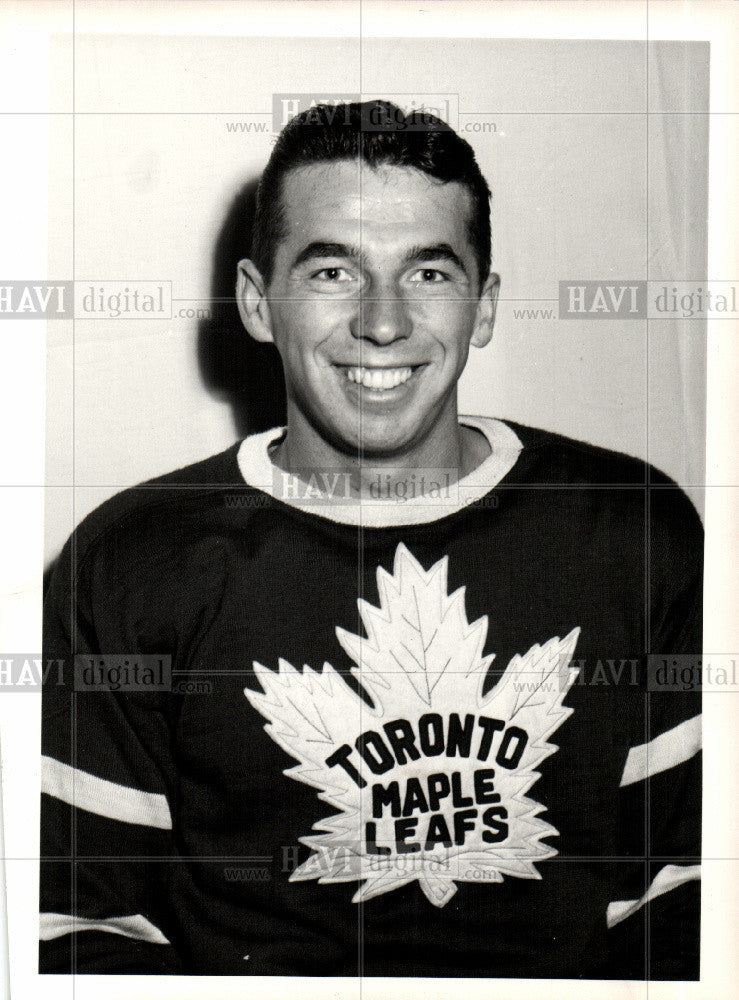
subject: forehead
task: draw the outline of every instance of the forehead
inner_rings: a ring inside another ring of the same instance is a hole
[[[290,245],[318,240],[359,243],[369,253],[376,242],[389,250],[394,243],[420,245],[446,242],[463,252],[470,252],[468,230],[471,202],[470,192],[459,182],[443,183],[412,167],[385,165],[375,168],[355,159],[302,166],[291,170],[283,180],[282,205],[286,226],[286,242]]]

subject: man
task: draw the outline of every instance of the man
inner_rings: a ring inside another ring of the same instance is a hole
[[[45,690],[41,968],[46,971],[248,974],[697,979],[700,800],[700,704],[696,696],[648,690],[647,656],[700,653],[702,529],[694,509],[670,480],[641,461],[510,422],[457,415],[457,385],[471,346],[484,347],[492,335],[499,278],[490,271],[489,191],[468,145],[437,118],[409,116],[385,101],[315,109],[292,120],[281,135],[261,181],[251,258],[240,262],[236,297],[250,336],[276,345],[284,365],[288,426],[248,437],[222,454],[111,499],[82,523],[56,569],[46,609],[46,656],[78,660],[78,678]],[[125,689],[117,682],[96,689],[88,679],[114,662],[162,664],[171,656],[172,690]]]

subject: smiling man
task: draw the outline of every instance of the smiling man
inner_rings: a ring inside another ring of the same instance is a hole
[[[478,466],[486,451],[484,438],[458,423],[457,382],[466,364],[470,343],[482,348],[491,338],[498,282],[478,257],[468,235],[473,196],[461,181],[443,183],[415,168],[341,160],[298,167],[285,176],[282,198],[291,209],[285,238],[275,246],[268,287],[258,265],[243,260],[238,287],[242,317],[252,337],[275,342],[282,359],[288,388],[288,439],[280,453],[288,466],[293,455],[305,466],[331,466],[361,454],[379,462],[400,460],[405,467],[455,466],[465,473]]]
[[[248,334],[277,346],[287,389],[287,425],[248,437],[220,455],[115,497],[83,522],[58,565],[46,605],[45,656],[65,660],[65,684],[48,683],[44,693],[41,968],[46,971],[244,974],[690,979],[698,976],[700,837],[700,697],[657,688],[652,667],[671,657],[700,654],[702,532],[695,510],[671,480],[639,460],[488,416],[459,416],[456,389],[470,351],[491,339],[499,281],[490,268],[489,190],[468,144],[439,119],[372,102],[308,111],[287,124],[261,180],[251,257],[239,262],[237,301]]]

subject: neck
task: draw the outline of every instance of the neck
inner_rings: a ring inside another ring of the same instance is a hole
[[[451,484],[473,472],[490,455],[490,447],[484,435],[471,427],[460,425],[455,401],[420,442],[389,456],[346,451],[334,446],[288,405],[288,422],[286,435],[271,454],[272,463],[303,480],[318,469],[349,477],[353,494],[358,499],[371,497],[379,475],[390,488],[407,480],[416,469],[431,475],[440,474]]]

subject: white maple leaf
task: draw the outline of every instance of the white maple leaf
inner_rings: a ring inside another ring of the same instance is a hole
[[[558,852],[542,840],[558,832],[539,815],[545,808],[526,794],[540,776],[536,768],[558,748],[548,739],[573,710],[562,703],[579,670],[568,667],[580,632],[576,627],[563,639],[555,638],[513,657],[495,686],[483,697],[483,687],[494,655],[483,656],[488,624],[487,615],[469,624],[464,608],[464,587],[447,594],[447,556],[426,571],[402,543],[397,548],[392,575],[378,567],[379,608],[360,599],[357,603],[367,638],[336,628],[337,639],[353,662],[352,673],[367,697],[362,699],[327,661],[320,671],[298,670],[281,658],[278,671],[253,663],[262,691],[244,690],[249,703],[268,720],[265,730],[297,763],[284,773],[315,788],[336,813],[313,824],[314,833],[299,839],[314,852],[291,876],[291,880],[315,879],[323,883],[363,880],[353,899],[360,902],[416,880],[431,903],[441,907],[456,893],[456,882],[501,882],[505,875],[541,879],[535,865]]]

